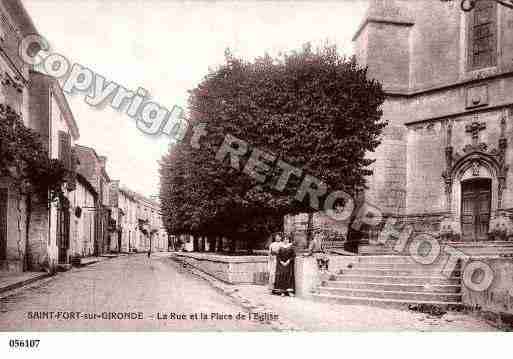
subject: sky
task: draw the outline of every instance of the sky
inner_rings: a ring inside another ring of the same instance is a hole
[[[171,109],[175,105],[186,108],[188,90],[195,88],[209,70],[223,62],[225,49],[229,48],[235,56],[251,59],[267,52],[272,55],[300,48],[303,43],[321,44],[327,41],[336,44],[342,54],[352,55],[352,38],[363,18],[368,0],[294,1],[195,1],[161,0],[22,0],[40,33],[49,41],[52,51],[61,54],[73,63],[81,64],[106,78],[134,91],[141,87],[149,91],[151,100]],[[95,148],[99,155],[107,155],[107,170],[110,177],[121,181],[122,185],[148,196],[159,193],[158,160],[168,151],[170,138],[164,135],[150,136],[138,130],[132,118],[109,107],[100,109],[89,106],[84,100],[84,94],[77,93],[67,97],[80,131],[79,144]]]

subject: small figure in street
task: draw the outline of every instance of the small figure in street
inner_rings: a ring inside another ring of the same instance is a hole
[[[151,249],[149,249],[147,255],[149,259],[151,255]]]
[[[278,251],[282,247],[283,243],[283,238],[281,233],[276,233],[273,237],[273,242],[269,245],[268,260],[269,284],[269,289],[271,293],[273,293],[276,274],[277,258]]]
[[[323,244],[322,237],[322,231],[316,231],[313,238],[308,247],[308,251],[304,256],[311,256],[313,255],[316,259],[319,270],[322,272],[328,271],[329,262],[329,258]]]
[[[294,296],[295,290],[294,267],[295,251],[292,244],[290,238],[286,238],[282,246],[278,249],[277,261],[275,285],[274,293],[279,294],[282,296]]]

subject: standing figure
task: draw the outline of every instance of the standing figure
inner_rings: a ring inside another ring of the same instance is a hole
[[[314,233],[314,236],[312,240],[309,245],[307,254],[304,256],[314,256],[316,260],[319,270],[326,272],[328,271],[329,263],[329,258],[326,250],[324,247],[322,240],[322,233],[318,231]]]
[[[295,289],[294,268],[295,251],[290,240],[286,239],[281,247],[278,252],[277,259],[275,287],[274,293],[279,294],[283,296],[287,295],[294,296]]]
[[[269,285],[269,289],[272,293],[274,289],[277,261],[277,255],[280,249],[283,244],[283,238],[281,233],[274,234],[274,241],[270,244],[269,249],[268,259]]]

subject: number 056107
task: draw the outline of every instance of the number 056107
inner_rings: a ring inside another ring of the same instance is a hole
[[[9,342],[9,347],[14,348],[25,348],[29,349],[34,348],[38,348],[39,346],[40,340],[38,339],[10,339]]]

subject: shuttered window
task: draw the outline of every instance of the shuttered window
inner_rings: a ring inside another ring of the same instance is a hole
[[[474,70],[496,66],[497,62],[497,34],[498,30],[497,17],[497,4],[493,1],[478,1],[475,8],[470,15],[469,28],[469,45],[468,49],[469,55],[469,69]]]
[[[59,158],[63,163],[68,170],[72,170],[72,163],[71,142],[71,136],[67,133],[63,131],[59,131]]]

